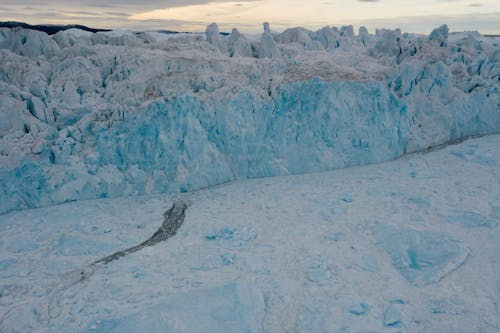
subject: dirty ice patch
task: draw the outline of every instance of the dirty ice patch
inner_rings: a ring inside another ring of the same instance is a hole
[[[88,326],[85,332],[118,332],[122,333],[133,332],[147,332],[151,333],[158,332],[166,333],[171,332],[179,333],[184,332],[188,333],[205,332],[262,332],[261,324],[264,317],[265,310],[263,296],[254,286],[239,282],[233,282],[225,285],[203,290],[197,290],[170,296],[164,302],[131,315],[95,321]]]
[[[399,272],[399,273],[411,283],[419,286],[423,286],[440,281],[444,276],[453,271],[463,264],[466,260],[470,251],[458,241],[450,237],[443,233],[400,228],[387,225],[376,225],[373,230],[373,234],[378,244],[388,253],[391,263]]]

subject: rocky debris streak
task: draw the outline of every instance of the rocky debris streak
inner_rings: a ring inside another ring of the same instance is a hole
[[[221,35],[216,24],[210,24],[205,34],[169,35],[151,32],[139,34],[124,31],[92,32],[70,29],[50,36],[42,32],[24,29],[0,28],[0,213],[18,209],[43,206],[75,200],[154,193],[187,191],[238,179],[321,171],[394,159],[402,155],[465,137],[495,133],[500,130],[500,56],[497,39],[484,37],[474,32],[450,34],[446,26],[439,27],[428,36],[403,33],[399,30],[379,30],[373,35],[364,27],[355,35],[352,26],[326,27],[316,31],[296,27],[277,34],[266,23],[261,38],[249,39],[235,30],[228,36]]]
[[[161,226],[149,239],[138,245],[134,246],[122,251],[119,251],[102,259],[95,261],[91,266],[103,263],[105,264],[118,259],[129,254],[136,252],[148,246],[153,246],[168,239],[169,238],[174,236],[184,221],[186,211],[188,206],[185,202],[177,201],[172,206],[164,215],[164,221]]]

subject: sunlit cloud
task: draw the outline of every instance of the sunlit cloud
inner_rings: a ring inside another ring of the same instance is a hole
[[[306,2],[299,0],[156,0],[148,1],[126,0],[108,0],[104,2],[96,0],[47,0],[42,4],[37,0],[3,0],[0,12],[0,21],[12,20],[23,21],[28,23],[81,24],[106,28],[133,29],[137,30],[162,29],[189,31],[203,31],[208,23],[217,22],[221,30],[228,31],[233,27],[237,27],[244,32],[262,32],[262,22],[267,21],[271,23],[271,28],[278,31],[295,26],[303,26],[313,30],[326,25],[365,25],[369,27],[400,27],[405,31],[429,32],[435,24],[448,23],[453,30],[478,30],[499,33],[500,28],[497,22],[500,22],[500,3],[496,0],[481,0],[476,2],[469,0],[312,0]]]
[[[244,15],[252,14],[256,9],[258,10],[262,8],[261,4],[254,2],[214,2],[200,5],[192,5],[154,10],[132,15],[128,18],[132,20],[168,19],[186,20],[195,21],[209,21],[215,19],[227,20],[229,18],[238,18]]]
[[[483,14],[478,13],[474,14],[443,16],[445,15],[413,16],[396,18],[391,20],[377,19],[366,20],[361,23],[373,30],[376,28],[401,28],[402,31],[411,32],[429,33],[435,28],[443,24],[447,24],[451,31],[479,31],[484,34],[498,34],[500,31],[498,24],[500,21],[500,10],[499,12]]]
[[[128,19],[143,21],[153,19],[157,20],[170,19],[188,22],[192,21],[207,24],[213,22],[217,22],[226,29],[233,25],[251,26],[253,31],[260,29],[261,22],[268,21],[277,29],[300,25],[315,28],[327,25],[353,24],[381,20],[379,21],[407,22],[408,18],[415,17],[413,21],[422,20],[422,18],[440,16],[446,23],[443,13],[452,18],[459,17],[466,20],[467,15],[485,13],[489,15],[494,8],[498,7],[495,0],[485,0],[480,7],[471,8],[469,0],[434,0],[408,1],[385,0],[377,1],[370,0],[336,1],[310,1],[305,6],[303,1],[293,0],[263,0],[261,1],[214,2],[202,4],[146,11],[132,15]],[[422,24],[419,30],[426,31],[431,28]]]

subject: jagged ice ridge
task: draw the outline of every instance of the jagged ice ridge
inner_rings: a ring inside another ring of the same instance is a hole
[[[500,50],[498,38],[486,38],[474,32],[449,34],[447,26],[438,27],[428,36],[403,33],[399,30],[378,30],[373,36],[363,27],[356,36],[351,26],[323,28],[315,32],[300,27],[274,34],[267,23],[259,40],[250,40],[235,29],[229,36],[221,36],[216,24],[208,26],[205,34],[183,34],[172,36],[149,32],[135,34],[124,31],[90,33],[74,29],[62,31],[52,36],[33,30],[1,28],[0,36],[0,212],[55,204],[74,200],[153,193],[188,191],[233,180],[319,171],[391,160],[404,154],[467,137],[500,132]]]

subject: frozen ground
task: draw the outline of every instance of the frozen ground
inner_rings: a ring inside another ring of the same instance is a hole
[[[468,141],[424,154],[408,155],[396,161],[323,173],[240,181],[175,197],[167,195],[75,202],[41,209],[12,212],[0,216],[0,332],[404,332],[500,332],[500,136],[494,135]],[[176,235],[162,242],[103,265],[89,266],[95,261],[112,253],[138,244],[149,238],[163,222],[163,215],[175,200],[188,203],[184,222]]]

